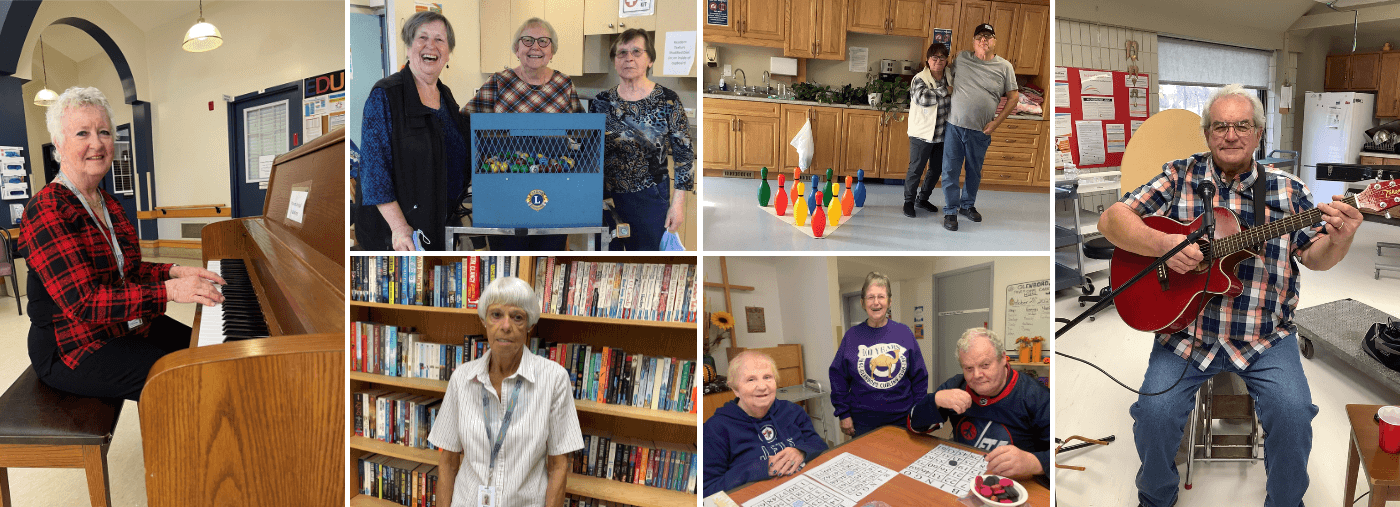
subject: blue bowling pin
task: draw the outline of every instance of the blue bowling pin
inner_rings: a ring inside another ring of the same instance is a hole
[[[807,199],[809,216],[814,214],[817,206],[816,195],[820,191],[819,184],[819,176],[815,175],[811,175],[811,184],[808,188],[810,189]]]
[[[854,197],[855,201],[854,203],[856,207],[863,207],[865,202],[866,194],[866,189],[863,181],[864,175],[864,169],[857,170],[857,181],[854,188]]]

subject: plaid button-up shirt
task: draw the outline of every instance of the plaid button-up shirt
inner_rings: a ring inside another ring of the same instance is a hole
[[[163,281],[169,279],[171,265],[142,262],[137,233],[119,203],[104,191],[99,191],[112,218],[113,227],[125,258],[125,278],[119,273],[110,242],[88,213],[75,193],[55,180],[36,193],[25,212],[18,244],[29,266],[41,279],[45,290],[61,312],[50,316],[30,314],[36,325],[51,317],[61,359],[69,368],[75,368],[86,357],[113,339],[127,335],[144,337],[150,326],[144,326],[128,332],[127,322],[138,317],[147,321],[165,313],[167,296]]]
[[[1170,335],[1158,334],[1156,340],[1203,371],[1223,349],[1236,368],[1245,369],[1259,355],[1296,330],[1292,320],[1299,293],[1299,266],[1295,258],[1315,240],[1322,227],[1320,222],[1311,227],[1269,240],[1259,249],[1263,255],[1246,259],[1238,265],[1237,274],[1244,288],[1240,296],[1227,300],[1223,297],[1214,297],[1194,323],[1185,330]],[[1254,218],[1253,186],[1257,172],[1253,170],[1226,184],[1221,183],[1223,177],[1207,152],[1165,164],[1162,173],[1121,200],[1141,216],[1160,215],[1187,223],[1205,213],[1205,205],[1195,192],[1202,181],[1213,181],[1219,190],[1215,205],[1232,210],[1245,228],[1252,226]],[[1284,172],[1269,168],[1265,173],[1267,192],[1267,222],[1314,208],[1311,194],[1301,181]],[[1193,349],[1191,335],[1194,331],[1203,345]]]
[[[538,86],[531,85],[517,75],[510,68],[492,75],[481,87],[475,97],[463,107],[463,113],[584,113],[583,108],[570,78],[556,70],[548,81]]]

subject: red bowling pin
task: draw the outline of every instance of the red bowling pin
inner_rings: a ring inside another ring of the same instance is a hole
[[[816,206],[812,218],[812,229],[813,233],[816,238],[822,238],[825,227],[825,214],[821,206]],[[819,189],[815,194],[815,198],[819,203],[822,198],[822,193]]]
[[[784,176],[780,173],[778,176],[778,193],[776,198],[774,201],[774,205],[777,216],[784,216],[788,203],[788,195],[784,187]]]

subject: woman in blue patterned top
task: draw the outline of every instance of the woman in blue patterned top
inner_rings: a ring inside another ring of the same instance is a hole
[[[655,59],[655,50],[646,30],[628,29],[614,41],[610,53],[622,82],[616,87],[599,93],[590,104],[590,113],[607,113],[604,156],[605,198],[612,198],[622,221],[631,225],[631,237],[614,240],[609,249],[658,250],[663,232],[677,230],[684,222],[685,191],[694,191],[694,148],[688,132],[689,127],[682,102],[675,92],[649,80],[647,74]],[[674,159],[674,191],[668,176],[668,156]]]
[[[442,237],[448,214],[460,204],[462,190],[469,184],[467,143],[463,134],[468,132],[468,118],[460,113],[450,90],[438,79],[456,43],[451,24],[439,13],[425,11],[416,13],[405,22],[400,35],[407,47],[408,61],[401,70],[377,82],[368,96],[364,108],[360,175],[360,206],[356,207],[356,241],[367,250],[414,250],[413,236],[415,231],[422,231],[428,239],[422,245],[425,250],[443,250]]]

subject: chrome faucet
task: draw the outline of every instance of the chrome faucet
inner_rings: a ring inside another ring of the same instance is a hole
[[[746,75],[742,69],[735,69],[734,74],[737,77],[741,75],[745,76],[744,77],[743,85],[739,85],[741,88],[737,89],[740,91],[745,91],[742,87],[746,87]]]
[[[764,93],[771,93],[771,89],[770,78],[771,74],[768,70],[764,70],[762,74],[762,81],[764,88]]]

